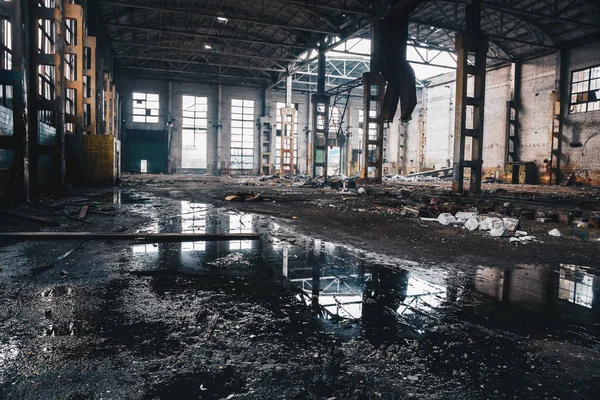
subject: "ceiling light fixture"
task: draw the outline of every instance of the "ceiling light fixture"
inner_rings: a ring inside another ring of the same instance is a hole
[[[227,23],[228,21],[229,20],[225,17],[223,17],[219,16],[218,18],[217,16],[217,21],[223,23]]]

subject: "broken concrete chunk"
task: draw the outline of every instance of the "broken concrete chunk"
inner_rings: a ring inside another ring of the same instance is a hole
[[[471,217],[466,221],[465,226],[469,231],[474,231],[478,229],[480,223],[478,219],[475,217]]]
[[[457,212],[455,216],[455,217],[457,221],[462,223],[466,223],[468,219],[474,217],[478,216],[478,213],[476,212]]]
[[[361,188],[358,189],[358,194],[362,195],[366,194],[366,190],[365,189],[361,187]]]
[[[499,219],[501,218],[493,217],[485,217],[480,223],[478,229],[484,231],[488,231],[492,229],[493,227],[493,223],[498,221],[503,222]]]
[[[457,222],[456,218],[451,214],[449,213],[443,213],[438,216],[438,222],[443,225],[446,226]]]
[[[504,225],[507,230],[512,232],[516,230],[519,224],[519,220],[518,219],[505,217],[503,220]]]
[[[521,242],[521,239],[517,237],[510,237],[509,242]]]
[[[556,237],[561,237],[562,235],[560,231],[557,229],[555,228],[548,232],[549,235]]]
[[[507,229],[502,226],[503,227],[494,228],[490,231],[490,235],[494,237],[502,237],[507,235]]]
[[[527,236],[529,234],[525,231],[517,230],[515,233],[516,236],[521,237]]]

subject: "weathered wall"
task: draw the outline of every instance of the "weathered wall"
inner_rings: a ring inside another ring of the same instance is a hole
[[[574,172],[582,182],[600,186],[600,111],[589,111],[585,113],[570,114],[568,108],[569,91],[562,96],[563,100],[563,138],[562,153],[563,173],[567,176]],[[563,54],[569,67],[568,79],[570,83],[570,72],[576,70],[600,65],[600,43],[595,43],[583,47],[567,50]],[[565,87],[570,88],[570,84]]]
[[[546,167],[545,160],[550,158],[551,139],[550,135],[551,123],[551,94],[555,87],[556,74],[558,61],[556,55],[550,55],[545,57],[534,59],[524,62],[522,66],[521,97],[519,112],[519,139],[520,143],[519,150],[519,160],[525,162],[535,162],[538,169],[538,176],[543,180],[546,173]]]

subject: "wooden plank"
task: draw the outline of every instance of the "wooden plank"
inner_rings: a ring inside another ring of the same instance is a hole
[[[2,213],[9,215],[14,216],[21,219],[25,219],[34,222],[44,225],[49,226],[58,226],[61,224],[57,221],[52,219],[25,214],[15,211],[10,210],[11,211],[2,211]]]
[[[210,241],[258,240],[261,237],[255,233],[210,234],[186,233],[126,233],[104,232],[9,232],[7,233],[0,233],[0,242],[5,241],[47,241],[70,240],[140,240],[154,242],[185,242]]]

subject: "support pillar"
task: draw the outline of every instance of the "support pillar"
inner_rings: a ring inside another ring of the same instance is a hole
[[[467,31],[456,34],[457,66],[454,144],[454,153],[453,192],[463,194],[465,170],[470,169],[470,192],[475,193],[481,193],[482,165],[484,108],[485,94],[486,58],[488,47],[488,40],[481,32],[480,26],[481,10],[481,0],[474,0],[467,5],[466,14]],[[465,157],[468,140],[472,146],[469,154]],[[472,91],[468,88],[470,80],[473,85]]]
[[[522,65],[520,62],[512,63],[512,90],[511,99],[507,103],[506,139],[507,139],[505,164],[508,165],[519,161],[519,120],[520,98],[521,73]]]
[[[297,116],[295,108],[292,105],[292,80],[293,76],[289,74],[286,80],[286,88],[285,107],[279,110],[281,117],[280,156],[280,165],[279,172],[281,176],[287,173],[292,174],[296,173],[295,163],[296,163],[294,151],[296,138],[295,125]]]
[[[312,97],[313,119],[313,127],[312,138],[313,149],[312,166],[312,177],[323,176],[327,176],[327,168],[328,138],[327,138],[329,122],[329,110],[330,98],[325,93],[325,74],[326,58],[324,50],[325,46],[325,42],[321,40],[318,57],[318,66],[317,93]]]
[[[384,122],[381,110],[381,106],[384,100],[386,80],[381,74],[375,73],[365,73],[363,77],[364,93],[364,103],[363,108],[364,112],[363,135],[363,153],[362,151],[363,162],[361,178],[366,179],[372,178],[375,183],[381,183],[383,174],[383,156],[384,134]]]
[[[365,179],[372,178],[375,184],[382,182],[383,170],[384,122],[382,111],[382,105],[384,101],[387,81],[380,72],[382,29],[381,20],[374,23],[371,29],[371,51],[370,72],[363,74],[364,99],[363,110],[364,119],[363,126],[363,144],[362,155],[363,161],[362,165],[361,178]]]

